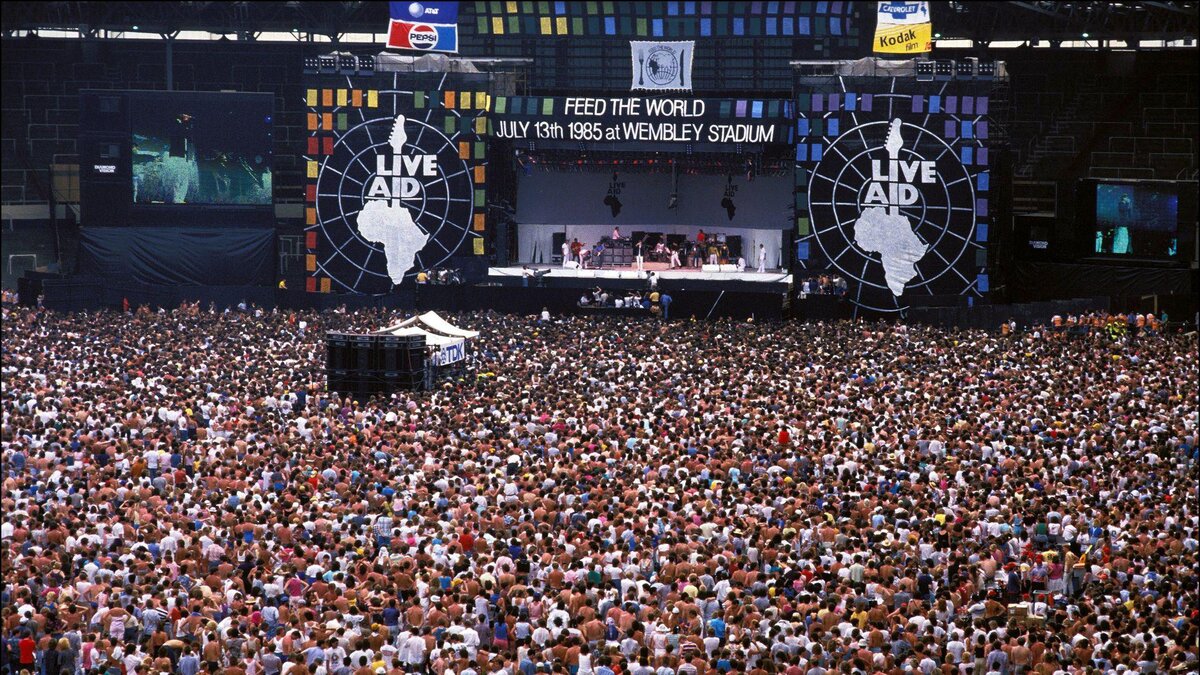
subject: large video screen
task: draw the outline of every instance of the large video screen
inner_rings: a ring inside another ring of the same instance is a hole
[[[1164,182],[1097,182],[1095,189],[1095,218],[1093,252],[1097,254],[1142,257],[1174,257],[1178,250],[1179,188],[1177,184]]]
[[[132,200],[134,204],[268,206],[272,204],[272,120],[273,100],[270,95],[247,94],[159,92],[136,92],[131,95],[132,167]]]

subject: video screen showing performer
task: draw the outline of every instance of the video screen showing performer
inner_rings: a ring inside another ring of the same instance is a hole
[[[141,204],[271,205],[272,199],[271,147],[272,143],[270,99],[230,100],[226,97],[213,97],[206,100],[193,96],[172,105],[160,101],[134,105],[132,154],[133,202]]]
[[[1094,253],[1124,256],[1167,257],[1175,255],[1177,251],[1178,207],[1178,193],[1175,185],[1149,184],[1121,184],[1099,183],[1096,188],[1096,219]]]

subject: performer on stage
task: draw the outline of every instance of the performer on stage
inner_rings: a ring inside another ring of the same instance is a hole
[[[719,250],[716,244],[712,243],[708,248],[709,260],[709,264],[715,265],[719,264]]]
[[[572,259],[581,264],[583,264],[582,256],[583,246],[576,237],[572,242],[570,247],[572,255]]]
[[[654,250],[656,262],[661,262],[667,259],[668,252],[665,242],[660,239]]]
[[[564,239],[562,246],[562,267],[567,268],[572,259],[572,244]]]
[[[679,252],[676,248],[670,248],[670,269],[674,269],[679,268],[682,266],[680,261]]]
[[[615,242],[621,240],[621,234],[618,227],[614,227],[612,234],[611,240]]]
[[[758,254],[758,266],[757,271],[762,274],[765,270],[766,253],[765,249],[765,245],[760,243]]]
[[[635,255],[636,269],[639,273],[644,270],[643,245],[643,240],[639,239],[635,245]]]

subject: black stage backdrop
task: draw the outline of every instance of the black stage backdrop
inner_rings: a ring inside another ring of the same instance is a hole
[[[624,226],[684,224],[707,228],[787,229],[791,223],[792,179],[786,176],[760,176],[748,181],[745,176],[717,176],[691,175],[678,177],[677,208],[668,208],[673,189],[671,176],[667,174],[535,172],[518,179],[517,222],[527,224],[584,225],[609,223]]]
[[[85,228],[81,230],[79,272],[81,276],[108,280],[117,279],[152,285],[271,286],[273,279],[275,250],[273,229],[202,228],[196,227],[159,228]],[[167,255],[171,251],[187,254]]]

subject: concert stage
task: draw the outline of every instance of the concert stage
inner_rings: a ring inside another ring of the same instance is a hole
[[[659,289],[672,291],[685,289],[757,292],[772,294],[788,292],[792,286],[792,276],[790,272],[772,271],[759,272],[751,271],[737,272],[735,265],[706,265],[700,268],[667,269],[666,263],[646,263],[643,273],[627,268],[573,269],[555,265],[528,265],[528,269],[538,273],[539,277],[525,280],[526,269],[522,266],[492,267],[488,269],[488,283],[506,286],[539,286],[553,288],[592,288],[597,287],[627,289],[634,288],[647,289],[647,272],[653,272],[659,280]]]

